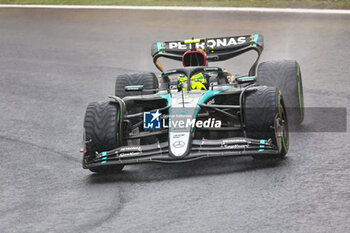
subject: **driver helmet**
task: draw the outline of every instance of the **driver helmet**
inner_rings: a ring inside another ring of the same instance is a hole
[[[201,73],[196,74],[192,76],[190,82],[191,80],[191,89],[194,90],[206,90],[207,80],[204,76],[203,73],[199,72]]]
[[[194,75],[193,75],[190,80],[190,89],[193,90],[206,90],[207,80],[203,74],[204,73],[199,73]],[[188,90],[187,84],[188,80],[188,77],[184,75],[181,75],[178,79],[178,89],[179,91],[184,90]]]
[[[180,75],[179,79],[178,77],[178,82],[177,87],[178,85],[178,91],[184,90],[188,90],[187,83],[188,79],[186,75]]]

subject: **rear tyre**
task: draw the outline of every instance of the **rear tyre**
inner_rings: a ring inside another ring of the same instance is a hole
[[[282,60],[280,61],[274,61],[264,62],[259,65],[257,79],[260,85],[264,85],[272,87],[275,87],[282,92],[290,126],[295,126],[300,125],[304,118],[304,106],[303,91],[301,73],[299,64],[293,60]]]
[[[155,91],[147,91],[145,90],[157,89],[159,86],[158,80],[156,76],[153,72],[143,72],[139,73],[135,73],[125,74],[117,76],[115,84],[115,96],[122,98],[126,96],[131,96],[140,95],[141,93],[138,91],[132,91],[126,92],[125,90],[125,86],[142,85],[143,85],[143,92],[142,94],[151,94],[157,92]]]
[[[289,143],[289,137],[287,117],[282,96],[280,92],[275,88],[271,87],[259,87],[257,90],[248,92],[245,99],[244,110],[245,121],[247,137],[262,140],[271,140],[273,144],[277,146],[280,154],[268,155],[262,154],[253,155],[253,158],[258,159],[274,159],[278,158],[283,159],[288,151]]]
[[[119,115],[120,113],[118,105],[114,103],[108,102],[100,103],[94,102],[88,105],[85,116],[84,123],[84,129],[85,153],[83,161],[83,164],[90,161],[95,158],[96,152],[101,153],[99,152],[108,151],[117,148],[119,145]],[[115,172],[123,170],[124,165],[114,165],[112,166],[104,166],[100,168],[90,168],[90,171],[99,173],[115,171]]]

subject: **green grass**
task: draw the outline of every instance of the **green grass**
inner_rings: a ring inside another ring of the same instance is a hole
[[[69,5],[127,5],[150,6],[213,6],[236,7],[275,7],[298,8],[313,8],[336,9],[350,9],[350,0],[203,0],[205,1],[197,0],[0,0],[0,4],[46,4]]]

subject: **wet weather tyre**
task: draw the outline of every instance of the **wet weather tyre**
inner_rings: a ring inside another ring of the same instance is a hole
[[[262,154],[253,155],[253,158],[258,159],[274,159],[278,158],[280,159],[284,158],[288,150],[289,142],[289,137],[287,117],[285,111],[282,95],[276,88],[263,86],[253,91],[247,92],[244,105],[244,112],[245,126],[247,137],[250,138],[262,140],[271,140],[273,144],[277,146],[279,150],[279,154]],[[278,135],[278,130],[283,130],[281,138]],[[259,150],[264,151],[263,146]],[[279,126],[283,124],[283,128]]]
[[[125,86],[143,85],[143,90],[142,94],[150,94],[157,92],[155,91],[145,91],[148,90],[156,89],[159,87],[159,83],[157,78],[155,74],[152,72],[142,72],[138,73],[135,73],[125,74],[117,76],[115,84],[115,96],[122,98],[126,96],[131,96],[140,95],[141,93],[138,91],[132,91],[126,92],[125,90]]]
[[[303,90],[301,73],[299,64],[293,60],[281,60],[279,61],[270,61],[261,63],[258,68],[257,77],[258,82],[260,85],[264,85],[272,87],[275,87],[282,92],[290,126],[295,126],[300,125],[304,118],[304,107]]]
[[[118,104],[109,102],[100,103],[94,102],[88,105],[85,116],[84,123],[84,128],[85,152],[84,158],[83,165],[90,160],[95,158],[95,152],[101,152],[111,150],[117,148],[119,145],[119,115],[120,113]],[[125,165],[114,165],[112,166],[105,166],[93,168],[90,168],[91,171],[100,173],[109,172],[114,172],[121,171]]]

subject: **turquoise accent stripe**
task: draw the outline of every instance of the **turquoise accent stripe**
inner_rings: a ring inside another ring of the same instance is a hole
[[[142,85],[133,85],[129,86],[125,86],[125,88],[139,88],[144,86]]]
[[[155,95],[159,95],[158,96],[167,100],[168,106],[171,106],[171,94],[169,93],[164,95],[157,94]],[[169,118],[168,119],[170,123],[171,108],[169,108],[168,111]],[[170,132],[170,127],[168,129]]]
[[[255,44],[252,46],[256,47],[256,44],[258,40],[259,35],[257,34],[254,35],[254,40]]]
[[[161,42],[157,42],[157,48],[159,53],[162,53],[161,48],[162,50]]]
[[[107,163],[107,161],[102,161],[101,164]]]
[[[260,142],[261,144],[265,144],[266,140],[260,140]],[[260,145],[259,147],[262,148],[264,148],[265,145]],[[259,152],[264,151],[264,149],[260,149],[258,150]]]
[[[107,152],[102,152],[101,154],[102,156],[106,156],[107,154]]]
[[[171,95],[169,94],[161,95],[159,94],[155,94],[162,98],[166,99],[168,103],[168,106],[172,105],[171,104]]]
[[[102,160],[106,160],[108,158],[106,157],[102,157]]]
[[[255,34],[254,37],[254,42],[257,43],[259,35],[257,34]]]
[[[218,91],[209,90],[204,93],[200,99],[198,103],[201,104],[203,104],[210,98],[221,92],[232,89],[233,88],[224,88],[226,89],[216,90]]]
[[[226,89],[216,90],[218,91],[209,90],[204,93],[200,99],[199,98],[198,104],[203,104],[209,99],[219,93],[227,90],[231,90],[233,88],[224,88]],[[197,105],[193,116],[193,119],[196,119],[200,110],[200,106]],[[193,127],[191,130],[192,133],[193,129]]]
[[[243,79],[241,80],[248,79],[254,79],[257,77],[255,76],[248,76],[246,77],[240,77],[237,79]]]
[[[226,89],[216,90],[218,91],[209,90],[204,93],[200,99],[199,98],[198,104],[203,104],[209,99],[219,93],[227,90],[231,90],[233,88],[224,88]],[[197,105],[194,115],[194,117],[192,118],[196,119],[198,114],[200,110],[200,106]]]

